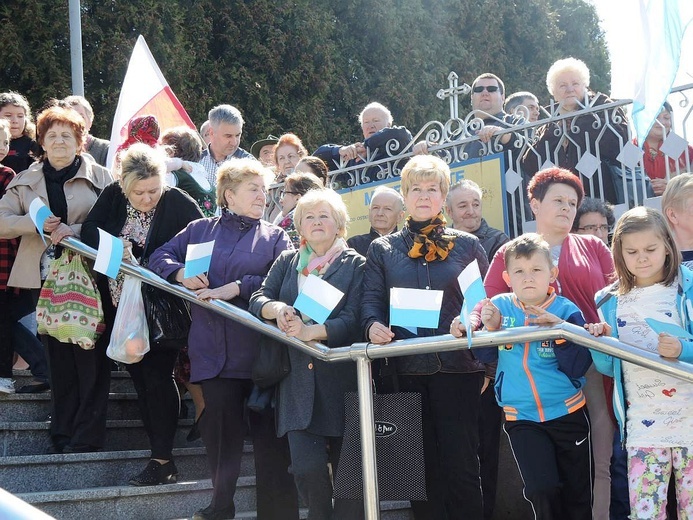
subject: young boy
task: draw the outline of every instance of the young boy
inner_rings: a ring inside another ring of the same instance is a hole
[[[582,346],[563,340],[506,345],[473,350],[476,357],[485,363],[498,362],[495,386],[496,399],[505,412],[505,428],[524,483],[524,496],[532,505],[537,519],[591,519],[591,502],[592,476],[589,422],[582,388],[585,374],[592,361],[588,350]],[[481,309],[481,320],[488,331],[528,325],[556,325],[565,320],[581,327],[586,323],[580,311],[569,299],[556,295],[551,285],[559,271],[553,264],[549,245],[538,234],[525,234],[510,242],[505,252],[506,270],[502,275],[513,291],[485,301]],[[456,317],[450,329],[456,337],[464,334],[464,328]]]

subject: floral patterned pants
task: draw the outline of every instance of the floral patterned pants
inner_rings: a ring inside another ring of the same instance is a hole
[[[628,448],[628,465],[629,491],[631,510],[631,519],[666,520],[666,512],[667,494],[670,478],[674,478],[678,508],[678,520],[693,520],[693,450],[685,447],[672,447],[670,448]]]

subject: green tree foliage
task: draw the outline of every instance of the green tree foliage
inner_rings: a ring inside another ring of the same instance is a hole
[[[554,60],[571,55],[585,60],[592,72],[592,87],[606,92],[609,82],[609,61],[594,7],[582,0],[383,0],[292,0],[282,3],[271,0],[81,0],[85,91],[96,112],[93,134],[107,137],[130,54],[138,35],[142,33],[169,84],[198,125],[206,119],[206,112],[217,103],[231,103],[242,109],[246,123],[243,147],[270,133],[296,132],[312,150],[324,142],[351,142],[361,136],[356,117],[365,104],[376,99],[391,108],[396,121],[415,132],[429,120],[448,118],[448,104],[434,97],[438,89],[447,86],[447,75],[452,69],[468,84],[481,72],[494,72],[504,79],[507,92],[531,90],[548,103],[544,74]],[[71,88],[69,34],[67,0],[27,0],[0,5],[2,63],[0,67],[0,90],[15,90],[25,94],[36,109],[49,98],[69,95]],[[469,98],[459,101],[463,114],[468,108]]]

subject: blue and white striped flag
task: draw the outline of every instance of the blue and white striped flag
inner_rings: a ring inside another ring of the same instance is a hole
[[[310,273],[306,279],[297,298],[294,303],[293,307],[319,324],[323,324],[344,296],[344,293],[320,278]]]
[[[391,288],[390,293],[390,325],[403,327],[411,330],[418,327],[433,329],[438,328],[443,295],[443,291],[435,290],[428,290],[401,288]]]
[[[122,262],[124,247],[123,243],[121,239],[110,234],[98,227],[99,235],[99,244],[96,258],[94,266],[94,270],[100,273],[104,274],[110,278],[115,279],[117,275]]]
[[[468,344],[471,348],[472,334],[471,313],[476,305],[487,297],[483,283],[477,260],[473,260],[458,276],[458,282],[464,298],[460,319],[467,329],[467,334]]]
[[[196,244],[189,244],[187,248],[185,261],[184,274],[184,278],[190,278],[206,272],[208,271],[211,263],[212,254],[214,247],[215,241],[213,240],[208,242]]]
[[[47,244],[43,234],[44,224],[48,217],[52,216],[50,209],[45,205],[41,199],[37,197],[31,203],[29,207],[29,214],[36,228],[44,243]]]

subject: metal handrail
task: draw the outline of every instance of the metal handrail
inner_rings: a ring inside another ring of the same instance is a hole
[[[450,335],[400,340],[383,345],[367,343],[356,343],[348,347],[331,348],[316,342],[306,343],[287,336],[276,327],[267,324],[247,312],[221,300],[199,300],[193,292],[179,285],[172,284],[143,267],[123,263],[120,269],[126,274],[134,276],[147,283],[202,306],[298,349],[307,354],[326,362],[343,362],[349,360],[356,361],[361,437],[365,516],[367,520],[379,520],[379,507],[375,442],[371,360],[380,358],[431,353],[469,348],[467,338],[455,338]],[[621,342],[611,337],[596,338],[578,326],[564,322],[553,327],[526,326],[491,332],[479,332],[474,334],[471,341],[471,348],[478,348],[509,344],[548,340],[564,339],[625,360],[693,383],[693,365],[673,359],[668,359]],[[96,257],[96,250],[71,237],[62,240],[62,245],[92,259]]]

